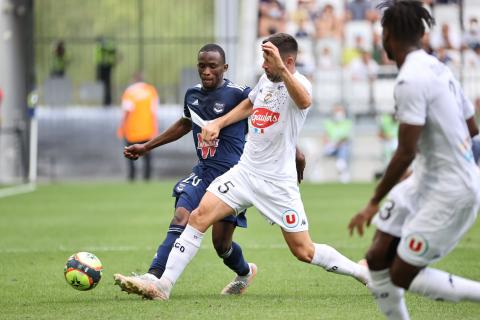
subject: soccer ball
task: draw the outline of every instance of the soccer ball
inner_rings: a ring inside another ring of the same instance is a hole
[[[69,257],[64,268],[64,275],[67,282],[75,289],[83,291],[95,288],[101,278],[103,269],[101,261],[92,253],[84,252],[79,252]]]

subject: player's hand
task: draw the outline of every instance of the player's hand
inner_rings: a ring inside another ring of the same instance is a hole
[[[203,140],[207,142],[212,142],[219,137],[220,128],[216,121],[214,121],[202,128],[202,132],[201,135]]]
[[[124,147],[124,152],[123,152],[125,157],[132,160],[136,160],[141,156],[148,152],[148,151],[144,145],[145,144],[135,144],[133,145]]]
[[[303,175],[306,164],[305,156],[297,147],[296,154],[296,165],[297,177],[297,181],[299,184],[301,183],[303,179]]]
[[[263,57],[265,60],[271,67],[275,69],[273,73],[277,73],[285,69],[286,69],[286,67],[282,59],[278,49],[275,45],[270,42],[265,42],[267,43],[262,44]]]
[[[372,219],[379,209],[379,204],[377,203],[369,202],[366,207],[354,216],[350,221],[348,228],[351,236],[353,235],[356,229],[360,236],[363,236],[364,232],[364,226],[369,227]]]

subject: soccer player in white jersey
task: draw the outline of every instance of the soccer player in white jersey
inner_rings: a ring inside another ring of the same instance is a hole
[[[237,165],[211,183],[199,206],[192,214],[185,230],[175,243],[166,265],[166,270],[160,279],[153,284],[142,289],[142,294],[148,298],[164,300],[168,299],[172,288],[186,266],[196,254],[200,246],[204,233],[213,223],[232,213],[238,213],[249,207],[254,206],[270,221],[279,225],[290,250],[299,260],[323,267],[325,270],[353,277],[364,283],[368,280],[368,271],[365,267],[353,262],[328,245],[313,243],[308,232],[308,224],[296,179],[295,158],[295,147],[298,135],[302,127],[311,103],[311,84],[306,78],[295,70],[295,63],[298,46],[296,40],[290,35],[281,33],[270,36],[262,45],[264,60],[263,66],[265,73],[248,97],[230,112],[211,123],[202,130],[203,138],[209,142],[217,138],[220,129],[249,116],[249,134],[244,151]]]
[[[410,319],[403,296],[405,289],[438,300],[458,301],[465,300],[480,302],[480,283],[449,274],[426,266],[449,254],[475,221],[480,205],[480,172],[473,159],[471,137],[479,132],[473,117],[474,113],[472,104],[466,99],[459,84],[447,67],[434,57],[421,50],[420,40],[425,32],[425,25],[431,27],[435,22],[420,0],[404,1],[390,0],[382,3],[379,9],[384,9],[382,20],[383,32],[383,44],[389,58],[395,61],[400,70],[395,85],[396,116],[399,122],[399,145],[384,174],[367,206],[351,219],[349,227],[351,233],[357,230],[360,235],[379,210],[379,203],[392,188],[387,200],[374,221],[378,228],[366,257],[370,271],[371,280],[368,287],[372,292],[381,311],[389,319]],[[413,174],[393,188],[414,159]]]

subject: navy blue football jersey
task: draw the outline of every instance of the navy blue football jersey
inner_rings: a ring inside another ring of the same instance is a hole
[[[247,120],[238,122],[226,127],[221,130],[218,139],[212,143],[208,143],[201,138],[201,128],[199,125],[199,121],[207,122],[215,119],[229,112],[242,101],[247,98],[251,90],[249,87],[236,85],[226,78],[224,84],[220,87],[212,91],[207,91],[201,88],[201,84],[187,90],[184,101],[184,117],[192,120],[192,127],[193,137],[199,162],[199,164],[225,172],[232,167],[238,162],[243,151],[245,140],[245,135],[248,130],[248,125]]]

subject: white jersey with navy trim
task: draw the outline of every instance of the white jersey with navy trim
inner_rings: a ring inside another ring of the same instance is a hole
[[[289,95],[284,82],[271,82],[264,73],[254,89],[249,93],[249,98],[253,105],[253,112],[249,119],[249,135],[239,164],[247,167],[256,174],[263,176],[269,179],[296,181],[295,150],[298,136],[308,113],[308,109],[299,109]],[[303,86],[310,96],[312,95],[312,86],[309,80],[298,72],[294,72],[294,76]]]

